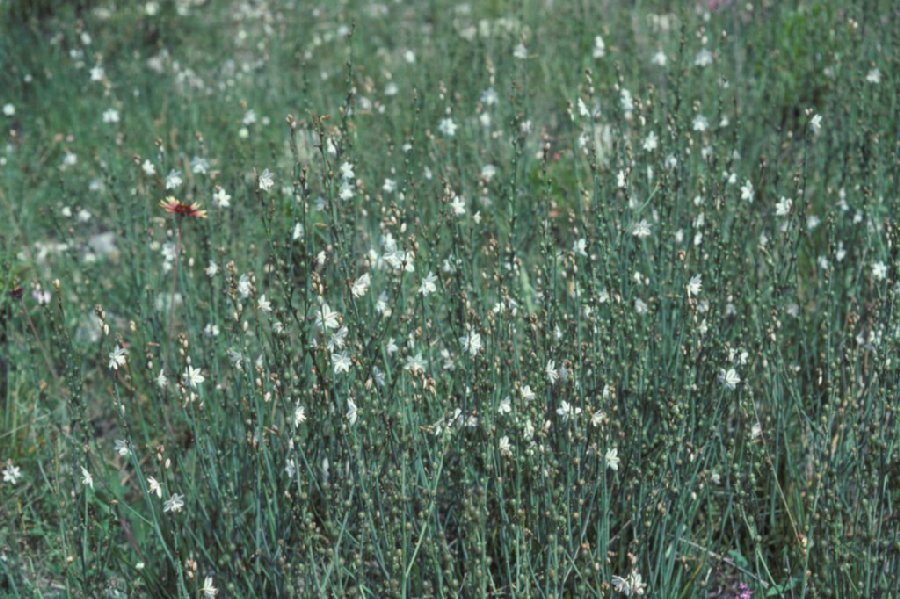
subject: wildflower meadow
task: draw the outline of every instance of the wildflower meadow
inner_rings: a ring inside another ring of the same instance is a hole
[[[900,597],[900,249],[898,41],[899,4],[890,0],[333,0],[1,0],[0,10],[0,597],[401,597],[651,597],[655,598]]]

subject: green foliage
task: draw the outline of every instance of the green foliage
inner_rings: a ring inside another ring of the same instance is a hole
[[[0,417],[0,595],[199,597],[216,586],[221,596],[615,596],[645,588],[646,596],[889,596],[898,570],[898,344],[897,55],[890,2],[649,3],[529,2],[412,3],[176,2],[10,4],[0,37],[0,109],[8,141],[0,151],[3,401]]]

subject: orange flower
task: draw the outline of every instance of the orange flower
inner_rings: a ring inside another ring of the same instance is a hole
[[[160,206],[168,213],[187,217],[206,218],[207,214],[205,210],[200,209],[200,205],[196,203],[188,204],[180,201],[173,196],[169,196],[165,199],[160,201]]]

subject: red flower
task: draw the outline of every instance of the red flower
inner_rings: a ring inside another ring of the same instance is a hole
[[[207,215],[206,210],[200,209],[200,205],[196,203],[188,204],[180,201],[173,196],[169,196],[165,199],[160,201],[160,205],[166,212],[180,216],[186,217],[205,218]]]

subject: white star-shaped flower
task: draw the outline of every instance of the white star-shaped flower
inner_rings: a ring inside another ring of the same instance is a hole
[[[184,377],[189,386],[195,389],[205,381],[205,378],[202,374],[200,369],[196,369],[192,366],[189,365],[187,369],[184,374]]]

